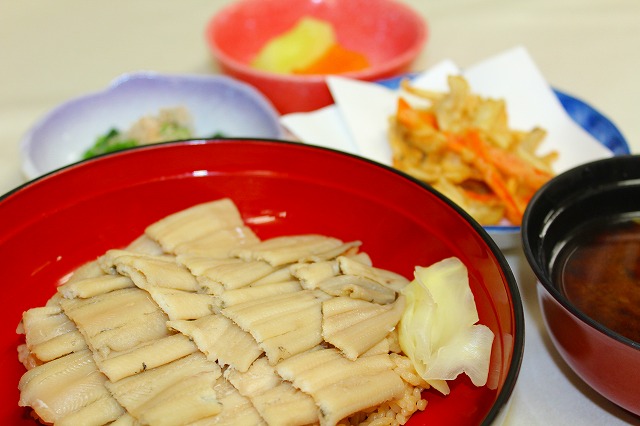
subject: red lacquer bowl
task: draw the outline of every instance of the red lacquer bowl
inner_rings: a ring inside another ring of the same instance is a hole
[[[537,292],[543,318],[551,340],[562,357],[573,371],[586,383],[606,398],[636,415],[640,415],[640,343],[632,340],[598,322],[582,311],[567,297],[554,270],[562,265],[560,253],[576,232],[587,227],[591,223],[611,220],[624,215],[637,216],[640,211],[640,156],[624,155],[581,165],[557,176],[540,189],[530,202],[524,215],[522,226],[524,253],[538,279]],[[628,255],[638,258],[637,254],[629,251]],[[630,316],[626,318],[627,324],[634,319]]]
[[[415,265],[427,266],[448,256],[458,256],[467,266],[481,321],[495,332],[489,387],[477,388],[464,376],[452,382],[452,393],[445,398],[432,391],[425,391],[429,408],[410,419],[413,425],[440,423],[450,425],[489,424],[504,414],[518,375],[523,352],[524,324],[521,301],[515,280],[504,257],[485,231],[457,207],[424,185],[390,168],[344,153],[297,143],[260,140],[219,140],[168,143],[131,149],[73,165],[47,175],[3,196],[0,202],[0,254],[3,264],[4,318],[1,331],[3,379],[0,383],[2,402],[1,417],[3,424],[33,424],[25,409],[18,407],[18,381],[24,370],[17,358],[16,346],[21,342],[15,330],[24,310],[44,304],[54,293],[57,283],[75,268],[115,247],[122,247],[141,234],[146,226],[166,215],[194,204],[223,197],[232,198],[251,227],[262,238],[287,234],[320,233],[348,240],[361,240],[363,250],[371,255],[374,265],[396,271],[411,279]]]
[[[410,65],[420,53],[427,39],[427,26],[425,20],[408,6],[395,0],[297,0],[242,0],[233,3],[214,16],[208,24],[206,30],[206,39],[212,53],[223,72],[253,85],[271,100],[275,107],[282,113],[309,111],[334,103],[323,75],[286,75],[260,71],[249,66],[251,61],[268,41],[288,30],[303,16],[311,16],[331,22],[339,42],[347,48],[363,53],[368,59],[371,66],[364,70],[343,75],[353,78],[370,81],[397,75],[409,70]]]

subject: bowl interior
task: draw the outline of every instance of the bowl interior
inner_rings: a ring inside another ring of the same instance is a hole
[[[348,240],[360,240],[376,266],[393,270],[411,279],[415,265],[428,265],[449,256],[458,256],[467,266],[481,321],[492,329],[495,335],[489,386],[476,389],[465,376],[455,380],[448,398],[427,390],[428,410],[413,417],[411,425],[441,420],[449,424],[487,424],[497,416],[507,403],[517,377],[522,356],[524,328],[521,303],[515,280],[503,256],[481,227],[448,201],[418,182],[391,169],[356,157],[330,150],[296,143],[240,139],[168,143],[132,149],[76,164],[37,180],[4,196],[0,203],[0,255],[4,260],[5,298],[12,301],[6,308],[2,331],[2,359],[6,374],[1,383],[2,417],[12,424],[32,424],[18,405],[17,383],[24,369],[17,360],[16,347],[21,340],[15,331],[23,310],[42,305],[55,291],[56,284],[75,268],[112,248],[124,246],[142,233],[147,225],[171,213],[198,203],[228,196],[236,202],[244,218],[261,238],[301,233],[321,233]]]
[[[564,306],[584,321],[619,340],[624,338],[589,318],[568,301],[553,274],[556,263],[563,248],[575,235],[595,222],[612,221],[622,216],[631,215],[637,216],[640,209],[640,156],[624,155],[581,165],[558,176],[544,186],[532,199],[523,219],[522,234],[525,252],[535,273],[543,286]]]
[[[229,60],[242,64],[248,64],[268,40],[290,29],[302,16],[311,16],[331,22],[335,30],[339,42],[347,48],[358,51],[366,55],[373,68],[389,66],[409,54],[415,54],[422,44],[426,36],[425,23],[408,7],[395,1],[381,0],[347,0],[343,1],[315,0],[305,0],[293,2],[282,0],[243,0],[228,7],[213,18],[207,30],[207,38],[214,49]]]

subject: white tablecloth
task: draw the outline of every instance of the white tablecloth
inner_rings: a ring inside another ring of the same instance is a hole
[[[121,73],[144,70],[174,73],[216,73],[218,69],[208,52],[203,33],[206,22],[216,11],[232,0],[200,0],[182,1],[154,0],[89,2],[77,0],[35,1],[0,1],[0,195],[25,181],[20,171],[19,139],[38,118],[59,103],[88,92],[100,90]],[[638,101],[640,95],[640,2],[636,0],[483,0],[405,0],[429,20],[429,42],[414,66],[418,71],[448,57],[463,67],[516,45],[525,46],[549,82],[555,87],[589,103],[612,120],[627,139],[634,153],[640,153],[640,125]],[[520,376],[505,425],[531,425],[640,424],[640,420],[609,403],[582,383],[568,368],[556,352],[543,328],[535,292],[535,280],[519,249],[506,254],[518,280],[524,301],[526,320],[526,349]]]

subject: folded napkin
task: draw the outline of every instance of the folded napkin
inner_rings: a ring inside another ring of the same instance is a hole
[[[539,148],[539,154],[557,150],[559,156],[553,167],[555,172],[559,173],[582,163],[612,156],[611,152],[572,120],[524,47],[515,47],[462,70],[452,60],[446,60],[415,76],[412,84],[420,88],[448,92],[447,77],[453,74],[461,74],[467,79],[474,94],[506,100],[510,128],[528,131],[535,127],[543,127],[547,132],[547,136]],[[391,165],[391,151],[387,136],[388,118],[395,113],[398,91],[379,84],[354,80],[337,76],[332,76],[327,79],[335,104],[313,112],[288,114],[281,117],[281,124],[298,139],[303,142],[349,152],[387,165]]]

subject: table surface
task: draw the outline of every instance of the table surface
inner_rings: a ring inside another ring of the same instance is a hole
[[[52,108],[68,99],[103,88],[118,75],[132,71],[151,70],[162,72],[210,74],[219,72],[206,47],[203,33],[206,22],[216,11],[233,0],[193,0],[186,2],[155,0],[92,2],[69,0],[42,2],[26,0],[0,2],[0,195],[25,182],[20,170],[19,140],[35,121]],[[640,121],[637,101],[640,97],[640,2],[636,0],[533,0],[525,1],[498,0],[404,0],[428,20],[430,40],[414,65],[414,70],[422,70],[444,59],[451,59],[463,67],[517,45],[525,46],[551,85],[590,104],[610,119],[627,139],[633,153],[640,153]],[[553,347],[543,327],[535,292],[535,279],[519,248],[505,253],[518,280],[524,303],[526,323],[526,350],[519,379],[504,425],[531,425],[640,424],[640,419],[621,410],[594,392],[570,371]]]

